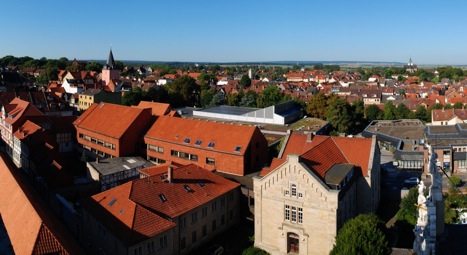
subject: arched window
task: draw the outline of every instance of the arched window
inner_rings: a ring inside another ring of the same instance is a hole
[[[296,184],[291,184],[291,196],[297,196],[297,189]]]

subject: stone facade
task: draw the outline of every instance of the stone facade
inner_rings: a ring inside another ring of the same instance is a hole
[[[348,183],[340,190],[331,189],[305,165],[300,161],[298,155],[289,155],[287,161],[274,171],[262,178],[254,178],[255,202],[255,246],[265,250],[272,254],[286,254],[291,251],[300,254],[327,254],[333,248],[334,238],[339,228],[349,219],[355,216],[357,212],[356,199],[356,188],[354,170],[349,173]]]

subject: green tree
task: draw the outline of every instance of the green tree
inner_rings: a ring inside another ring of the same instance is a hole
[[[432,110],[437,109],[443,109],[443,105],[439,103],[436,103],[432,105],[428,108],[427,112],[426,119],[427,122],[431,122],[431,114]]]
[[[85,67],[85,70],[90,71],[97,71],[95,72],[101,71],[103,66],[99,63],[94,61],[93,62],[89,62]]]
[[[227,100],[227,105],[232,106],[238,106],[241,99],[242,98],[240,98],[238,93],[228,93],[226,97],[227,97],[226,102]]]
[[[465,105],[461,102],[456,102],[453,106],[454,109],[462,109],[464,106]]]
[[[246,107],[256,107],[256,100],[258,96],[255,91],[251,90],[248,91],[248,92],[244,94],[240,101],[239,106]]]
[[[371,104],[373,105],[369,105],[366,109],[365,107],[365,113],[366,119],[370,120],[368,121],[378,120],[382,119],[383,113],[383,112],[377,105]]]
[[[281,102],[282,97],[282,93],[280,89],[276,86],[272,85],[271,86],[267,86],[260,94],[257,99],[257,107],[259,108],[263,108],[275,105]]]
[[[337,132],[342,133],[349,134],[349,131],[353,130],[352,108],[350,104],[344,99],[337,98],[331,101],[327,109],[327,120],[333,127]]]
[[[200,101],[202,107],[210,107],[210,105],[213,99],[216,95],[216,90],[212,89],[208,89],[210,90],[202,90],[201,92],[201,96]]]
[[[405,222],[413,226],[416,224],[418,215],[417,201],[418,195],[418,187],[416,186],[410,189],[407,196],[402,199],[401,202],[399,211],[397,213],[397,220]]]
[[[364,104],[362,100],[357,100],[352,103],[353,116],[353,126],[354,128],[350,131],[353,133],[358,133],[363,130],[365,125],[367,124],[366,122],[364,111]]]
[[[138,105],[139,103],[143,98],[143,92],[141,88],[140,87],[136,87],[130,91],[125,93],[122,98],[122,104],[125,105],[129,106],[134,105]]]
[[[316,94],[307,102],[306,112],[308,115],[313,117],[322,119],[326,119],[327,116],[326,113],[328,105],[328,98],[325,94],[324,92],[320,92]]]
[[[388,243],[386,232],[387,232],[384,222],[375,215],[371,214],[362,214],[346,222],[342,228],[339,231],[336,237],[336,243],[330,253],[332,255],[350,255],[348,254],[357,255],[389,255],[392,251]]]
[[[384,114],[384,119],[387,120],[394,120],[396,118],[395,111],[395,107],[392,101],[387,101],[384,106],[383,112]]]
[[[169,96],[167,91],[164,86],[152,86],[154,87],[150,87],[147,91],[143,92],[143,99],[141,100],[148,101],[152,101],[157,102],[168,103],[169,101]]]
[[[427,120],[427,111],[424,105],[419,105],[416,110],[414,114],[414,118],[426,122]]]
[[[395,111],[394,111],[396,119],[405,119],[409,118],[409,116],[411,112],[409,108],[403,103],[400,103],[395,109]]]
[[[165,85],[169,95],[170,100],[170,104],[174,107],[186,106],[188,105],[192,106],[196,104],[196,98],[195,94],[198,89],[198,86],[193,78],[187,75],[183,75],[172,82]]]
[[[239,83],[245,88],[248,88],[251,84],[251,80],[248,75],[243,75]]]

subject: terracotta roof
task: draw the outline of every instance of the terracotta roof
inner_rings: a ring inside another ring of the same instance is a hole
[[[7,165],[3,155],[1,155],[0,164],[0,205],[0,212],[9,236],[11,243],[16,254],[43,254],[49,252],[59,252],[56,254],[84,254],[81,248],[54,215],[39,195],[35,189],[31,187],[27,179],[18,172],[11,164]]]
[[[177,225],[165,217],[174,218],[199,206],[236,188],[240,185],[192,164],[173,169],[173,181],[168,183],[167,178],[168,166],[162,168],[158,166],[150,167],[154,175],[149,177],[132,181],[103,192],[82,201],[83,207],[99,220],[127,245],[131,245],[170,229]]]
[[[28,120],[27,120],[22,126],[15,131],[13,135],[19,139],[21,140],[29,136],[42,129],[41,127],[34,123]]]
[[[8,124],[12,125],[17,121],[21,119],[21,117],[26,116],[30,117],[33,116],[37,116],[41,117],[45,115],[37,109],[28,102],[20,99],[16,98],[11,101],[9,105],[5,106],[6,112],[7,112],[9,117],[5,118],[5,122],[10,123]]]
[[[133,183],[129,182],[124,184],[100,193],[82,201],[83,207],[117,236],[117,238],[123,241],[126,245],[130,246],[147,238],[152,237],[169,229],[174,227],[176,224],[139,205],[129,198],[133,188]]]
[[[229,153],[238,153],[239,155],[243,155],[257,127],[253,126],[228,124],[207,121],[161,116],[155,122],[151,128],[150,128],[145,137],[158,140],[181,144],[185,146],[189,146],[210,149],[217,151],[221,151]],[[234,152],[237,146],[241,147],[240,151]],[[198,139],[202,143],[198,145],[195,144]],[[208,145],[211,143],[215,144],[211,149]]]
[[[140,103],[135,107],[144,109],[145,108],[150,108],[152,111],[152,115],[159,116],[167,115],[171,110],[170,104],[164,103],[152,102],[144,101],[140,101]]]
[[[80,128],[88,130],[108,136],[116,138],[120,138],[125,133],[135,120],[144,113],[146,109],[142,109],[134,107],[125,106],[108,103],[100,103],[98,104],[93,104],[73,123],[76,128]]]
[[[371,150],[373,142],[371,138],[359,138],[339,137],[315,135],[311,137],[311,134],[299,133],[292,132],[284,144],[285,148],[279,158],[273,160],[270,167],[262,170],[261,177],[275,169],[287,160],[287,155],[294,154],[301,155],[301,157],[311,169],[315,170],[317,174],[324,178],[325,173],[335,164],[342,163],[350,163],[360,167],[364,176],[368,175],[368,170]]]
[[[191,210],[240,186],[240,184],[231,181],[219,176],[193,164],[173,169],[173,178],[172,182],[166,181],[167,169],[160,169],[159,173],[147,178],[134,181],[130,195],[130,199],[139,204],[145,207],[163,214],[171,218],[174,218]],[[164,195],[166,199],[165,203],[159,196],[159,194]],[[188,191],[185,186],[189,187]]]
[[[301,155],[301,157],[306,165],[313,170],[324,180],[326,173],[333,165],[341,163],[349,163],[343,153],[330,137],[329,137],[315,146],[307,152]]]

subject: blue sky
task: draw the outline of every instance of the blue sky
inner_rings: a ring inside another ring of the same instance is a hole
[[[1,2],[0,15],[3,27],[0,38],[0,58],[6,55],[54,58],[66,57],[70,59],[103,59],[107,57],[110,43],[116,60],[133,60],[213,62],[270,61],[286,60],[297,61],[386,61],[407,62],[410,56],[416,64],[467,65],[467,14],[467,1],[402,0],[380,1],[328,1],[298,0],[293,1],[263,0],[226,0],[118,1],[101,0],[59,1],[16,0]]]

